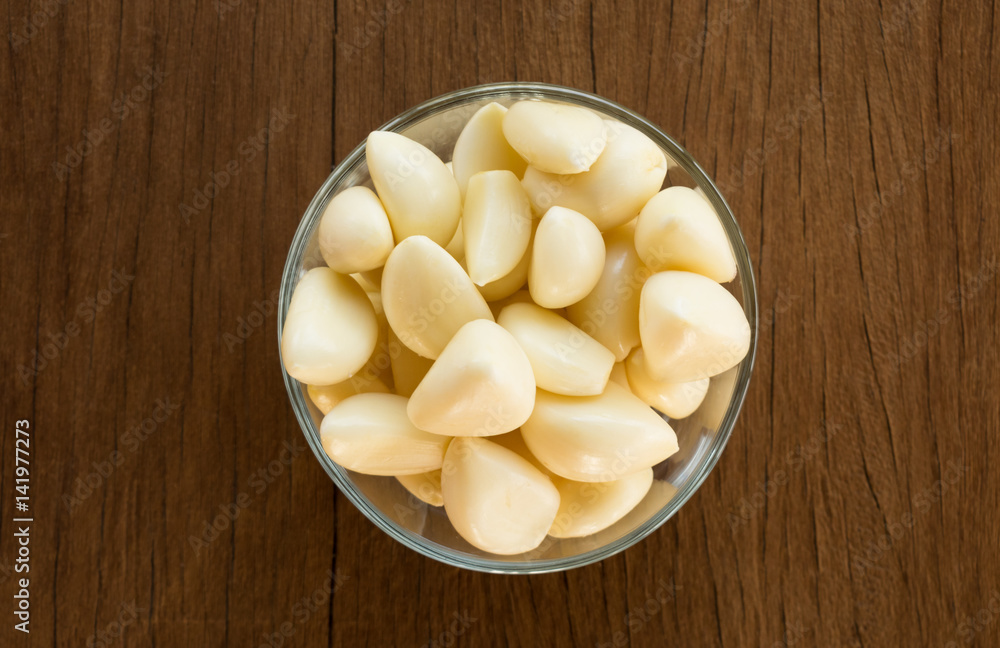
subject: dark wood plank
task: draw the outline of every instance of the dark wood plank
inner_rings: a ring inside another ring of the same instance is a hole
[[[999,478],[990,467],[1000,448],[998,321],[998,78],[996,3],[783,4],[762,0],[703,3],[606,2],[602,0],[459,3],[418,1],[280,5],[222,0],[209,3],[6,3],[8,44],[0,58],[0,214],[0,294],[5,304],[0,472],[0,584],[13,605],[14,421],[27,418],[34,433],[31,641],[0,624],[3,645],[82,645],[126,619],[124,634],[106,645],[269,645],[335,646],[448,645],[450,628],[466,627],[454,645],[549,646],[995,645],[1000,637]],[[281,382],[272,303],[292,234],[306,205],[329,171],[373,128],[420,101],[463,86],[513,79],[558,83],[599,93],[641,112],[676,136],[722,185],[747,238],[757,274],[762,319],[755,375],[739,425],[718,467],[684,510],[646,541],[599,564],[563,574],[510,578],[461,571],[420,557],[380,533],[336,490],[304,447]]]

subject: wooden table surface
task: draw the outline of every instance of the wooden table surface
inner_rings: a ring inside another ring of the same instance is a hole
[[[998,329],[1000,37],[996,2],[647,2],[560,0],[546,5],[516,2],[128,2],[39,0],[3,3],[10,40],[1,55],[0,294],[4,303],[0,539],[0,644],[49,646],[1000,646],[1000,476]],[[756,367],[741,418],[718,466],[684,509],[644,542],[601,563],[566,573],[525,577],[486,575],[447,567],[408,550],[375,528],[338,492],[305,447],[281,380],[274,298],[293,233],[308,202],[331,170],[370,130],[414,104],[456,88],[503,80],[545,81],[598,93],[642,113],[677,138],[721,185],[746,236],[757,277],[762,317]],[[23,418],[31,431],[30,636],[14,631],[17,584],[16,428]]]

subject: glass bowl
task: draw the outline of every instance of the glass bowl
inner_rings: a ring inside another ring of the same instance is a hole
[[[739,365],[712,379],[705,401],[692,416],[672,422],[681,450],[654,468],[655,482],[644,500],[630,513],[609,528],[588,537],[561,540],[547,537],[540,547],[524,555],[500,556],[478,550],[460,537],[449,522],[443,508],[432,507],[416,499],[393,478],[357,474],[334,463],[323,450],[319,432],[322,415],[307,396],[306,386],[283,372],[288,394],[308,444],[325,471],[354,505],[384,532],[413,550],[447,564],[473,570],[497,573],[540,573],[564,570],[594,563],[630,547],[659,528],[689,500],[715,466],[734,427],[749,384],[756,349],[757,309],[755,285],[747,247],[733,214],[717,188],[686,150],[645,118],[607,99],[571,88],[537,83],[496,83],[463,89],[423,102],[378,128],[401,133],[426,146],[448,162],[456,139],[473,112],[492,101],[507,105],[524,98],[546,99],[579,105],[634,127],[652,139],[666,154],[669,169],[663,186],[684,185],[699,191],[710,202],[724,227],[737,262],[737,278],[724,286],[740,301],[751,328],[751,350]],[[295,233],[281,280],[278,319],[279,348],[284,321],[295,285],[307,270],[323,264],[316,235],[322,212],[330,199],[344,189],[358,184],[372,188],[363,141],[335,168],[311,201]]]

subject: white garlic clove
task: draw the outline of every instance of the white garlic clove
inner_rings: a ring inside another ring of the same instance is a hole
[[[380,292],[380,274],[375,272],[366,272],[362,273],[352,273],[350,276],[368,293],[376,293]],[[378,275],[378,281],[375,281],[376,275]]]
[[[558,315],[535,304],[518,303],[508,306],[499,314],[498,323],[512,335],[529,359],[538,388],[562,395],[581,396],[600,394],[604,389],[615,361],[613,354],[593,338]]]
[[[514,268],[505,276],[479,287],[479,291],[490,305],[495,317],[499,310],[493,307],[493,302],[507,299],[526,286],[530,267],[532,244],[539,220],[533,220],[531,224],[531,233],[528,246],[523,255]],[[527,300],[530,301],[530,294]]]
[[[337,405],[324,417],[320,430],[322,444],[329,457],[346,469],[369,475],[394,476],[426,472],[441,469],[449,438],[422,431],[413,426],[406,414],[407,398],[394,394],[362,393],[348,398]]]
[[[443,505],[443,496],[441,490],[441,481],[442,473],[440,469],[434,471],[409,475],[402,475],[395,477],[414,497],[432,506],[439,507]]]
[[[502,123],[508,108],[494,102],[479,109],[466,124],[455,143],[452,162],[454,175],[464,198],[469,180],[475,174],[483,171],[500,170],[509,170],[519,178],[523,176],[527,164],[508,143],[503,134]]]
[[[381,293],[381,282],[384,266],[378,268],[360,273],[356,277],[359,284],[369,293]],[[373,286],[373,288],[368,288],[368,286]]]
[[[411,396],[417,386],[430,369],[434,361],[419,355],[410,349],[399,340],[394,331],[390,329],[389,336],[389,355],[391,363],[391,371],[396,393],[407,397]]]
[[[630,223],[614,229],[605,234],[606,255],[603,269],[597,284],[591,292],[578,302],[567,307],[567,314],[570,321],[613,352],[617,361],[623,361],[634,347],[639,345],[638,313],[642,285],[651,273],[642,263],[634,247],[635,225]]]
[[[363,289],[351,277],[337,273],[330,268],[320,267],[308,271],[299,281],[294,291],[284,324],[281,342],[281,357],[288,374],[302,382],[315,385],[329,385],[344,381],[364,366],[375,348],[378,334],[378,325],[373,307]]]
[[[347,274],[372,270],[382,266],[394,246],[392,231],[385,211],[377,196],[367,187],[355,186],[346,189],[332,198],[324,210],[318,230],[318,242],[321,253],[328,266],[338,272]]]
[[[654,274],[642,288],[639,321],[645,368],[651,378],[657,381],[678,382],[691,382],[716,375],[738,364],[746,355],[750,348],[751,331],[741,305],[727,290],[714,281],[699,274],[679,271],[668,271]]]
[[[465,248],[463,228],[461,221],[451,241],[445,246],[445,250],[454,258],[461,263],[464,263],[465,257]]]
[[[653,481],[653,470],[649,468],[626,476],[616,481],[591,483],[573,481],[558,477],[551,478],[560,494],[560,507],[548,534],[556,538],[582,537],[604,530],[620,520],[639,504],[649,491]]]
[[[582,213],[593,221],[601,231],[607,231],[626,223],[636,217],[646,202],[660,190],[667,171],[667,160],[661,149],[648,137],[631,127],[620,123],[606,120],[608,142],[604,151],[588,172],[572,175],[549,174],[529,165],[522,182],[535,213],[543,213],[553,206],[562,206]]]
[[[376,289],[372,291],[366,290],[366,294],[373,307],[380,325],[380,338],[387,335],[387,323],[385,319],[384,309],[382,303],[380,289]],[[386,325],[386,330],[382,331],[381,325]],[[361,286],[361,281],[357,283]]]
[[[366,147],[366,159],[371,177],[388,217],[395,241],[401,242],[409,236],[424,235],[443,247],[451,240],[458,226],[461,213],[461,198],[455,178],[440,159],[426,147],[398,133],[375,131],[368,136]]]
[[[530,266],[530,248],[510,273],[503,277],[479,287],[479,291],[487,302],[497,302],[513,295],[526,285]]]
[[[518,102],[510,107],[503,119],[503,133],[509,143],[531,166],[547,173],[564,174],[575,174],[589,170],[604,150],[607,139],[603,122],[600,116],[586,108],[560,103],[545,101],[526,100]]]
[[[514,555],[532,550],[542,543],[554,519],[559,506],[559,494],[550,479],[519,455],[486,439],[471,437],[453,439],[448,449],[442,470],[442,490],[445,511],[456,530],[465,540],[481,550],[500,555]]]
[[[517,266],[527,250],[531,236],[533,218],[530,205],[517,177],[510,170],[480,172],[470,178],[466,195],[462,220],[466,264],[470,277],[476,285],[481,286],[505,277]]]
[[[701,274],[719,283],[725,283],[735,278],[737,272],[735,258],[724,229],[711,205],[693,190],[681,185],[665,189],[649,200],[640,213],[634,239],[635,248],[644,263],[653,271],[680,270]]]
[[[380,292],[368,292],[367,295],[374,308],[378,325],[378,336],[375,349],[365,366],[353,376],[365,380],[379,379],[391,389],[394,385],[391,369],[391,350],[389,344],[389,335],[390,329],[382,305]]]
[[[627,378],[633,393],[647,404],[674,419],[682,419],[692,414],[701,404],[707,393],[710,382],[709,378],[688,382],[678,382],[658,381],[649,376],[646,370],[643,349],[637,348],[630,355],[626,362]]]
[[[649,519],[657,513],[671,501],[678,491],[677,487],[668,482],[654,479],[646,496],[626,516],[628,523],[641,523]]]
[[[554,309],[561,308],[581,300],[595,287],[602,273],[605,257],[604,241],[597,227],[580,213],[560,207],[553,207],[544,214],[538,226],[532,246],[532,254],[528,280],[530,293],[534,301],[541,306]]]
[[[677,452],[678,446],[675,432],[658,414],[630,392],[610,381],[602,395],[577,397],[559,395],[538,390],[533,413],[521,428],[523,438],[534,455],[552,472],[565,478],[585,482],[599,482],[614,481],[632,473],[652,467]]]
[[[612,369],[609,379],[610,382],[614,382],[623,387],[631,391],[631,387],[627,378],[627,373],[624,362],[616,362]]]
[[[523,458],[527,460],[540,471],[547,476],[551,478],[553,475],[531,452],[524,441],[519,429],[507,433],[491,437],[490,441],[516,453]]]
[[[535,397],[535,381],[529,361],[512,335],[491,320],[475,320],[463,326],[446,346],[411,396],[407,409],[410,419],[418,428],[433,433],[451,436],[489,436],[506,433],[519,427],[531,414]]]
[[[365,378],[359,373],[345,381],[337,384],[324,386],[312,385],[307,385],[307,392],[310,399],[324,416],[328,413],[338,404],[349,397],[361,393],[390,393],[389,388],[378,378]]]
[[[396,246],[386,263],[382,280],[382,299],[389,324],[400,340],[413,351],[427,358],[436,358],[459,329],[468,322],[477,319],[493,320],[492,314],[485,301],[459,263],[440,246],[424,236],[414,236],[404,240]]]
[[[495,317],[499,317],[500,312],[508,305],[516,303],[534,303],[531,298],[527,289],[519,290],[508,296],[490,303],[489,305]]]

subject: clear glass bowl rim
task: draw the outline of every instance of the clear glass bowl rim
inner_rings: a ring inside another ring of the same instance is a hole
[[[554,99],[594,108],[640,130],[668,152],[701,188],[714,207],[735,250],[738,273],[742,285],[743,307],[751,328],[751,349],[738,367],[731,399],[711,445],[698,468],[665,507],[629,533],[602,547],[571,557],[512,562],[456,553],[400,526],[385,516],[356,488],[347,473],[326,455],[303,392],[298,383],[281,367],[288,394],[304,436],[324,470],[353,504],[382,531],[414,551],[451,566],[489,573],[532,574],[562,571],[598,562],[630,547],[655,531],[677,512],[703,483],[716,464],[731,435],[747,392],[755,358],[758,331],[756,286],[748,249],[732,211],[714,183],[686,150],[654,124],[633,111],[607,99],[581,90],[552,84],[529,82],[504,82],[467,87],[432,98],[407,110],[381,126],[376,130],[399,131],[442,111],[478,100],[510,96]],[[294,235],[281,279],[277,327],[279,352],[284,321],[309,239],[326,197],[338,183],[364,161],[365,145],[363,140],[346,158],[336,165],[307,208]]]

